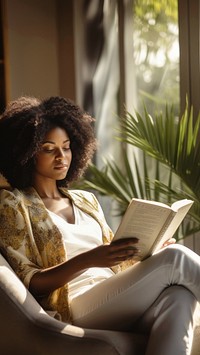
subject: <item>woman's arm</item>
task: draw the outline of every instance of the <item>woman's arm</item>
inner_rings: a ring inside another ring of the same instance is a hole
[[[122,262],[133,257],[133,256],[137,255],[138,249],[134,246],[138,240],[134,238],[127,240],[123,240],[117,243],[102,245],[87,252],[81,254],[67,261],[53,267],[41,270],[34,274],[30,282],[29,288],[32,294],[36,296],[41,296],[47,294],[60,287],[67,283],[78,276],[82,273],[89,268],[94,267],[111,267],[117,265]]]

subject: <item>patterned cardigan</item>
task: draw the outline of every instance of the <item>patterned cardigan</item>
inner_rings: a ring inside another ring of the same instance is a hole
[[[11,190],[0,189],[0,250],[23,283],[28,288],[32,276],[41,269],[51,267],[67,260],[67,253],[65,249],[61,234],[56,226],[53,222],[42,200],[33,187],[22,190],[15,189]],[[99,203],[93,194],[82,190],[69,190],[61,188],[62,193],[69,198],[79,208],[97,220],[102,229],[102,239],[103,243],[108,242],[112,239],[113,235],[112,231],[108,226],[99,208]],[[70,307],[68,299],[68,289],[67,284],[53,292],[38,299],[43,308],[47,311],[55,311],[56,317],[64,321],[72,321],[70,313]]]

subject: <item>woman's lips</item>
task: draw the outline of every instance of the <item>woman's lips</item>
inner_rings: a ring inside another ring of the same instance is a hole
[[[67,169],[67,165],[63,164],[65,165],[57,165],[53,168],[55,169],[60,170],[66,170]]]

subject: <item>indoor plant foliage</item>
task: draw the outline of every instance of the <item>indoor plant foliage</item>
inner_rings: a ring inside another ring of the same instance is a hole
[[[128,112],[125,115],[120,121],[117,138],[122,143],[122,158],[118,164],[114,158],[104,159],[104,168],[98,169],[93,163],[89,168],[88,178],[83,181],[84,188],[88,188],[96,191],[103,195],[112,197],[118,203],[119,209],[119,213],[123,214],[129,202],[132,197],[156,200],[171,204],[174,201],[178,199],[187,198],[194,200],[194,204],[188,214],[189,217],[179,233],[179,239],[200,230],[200,118],[200,113],[195,120],[193,114],[193,109],[189,109],[187,103],[184,113],[180,119],[175,116],[172,108],[167,107],[164,113],[156,114],[152,118],[144,107],[144,116],[137,112],[133,115]],[[149,171],[149,161],[153,167],[153,173]],[[135,147],[139,148],[139,159],[135,151]]]

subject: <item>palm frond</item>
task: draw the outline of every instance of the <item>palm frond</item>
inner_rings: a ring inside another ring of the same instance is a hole
[[[195,120],[193,114],[193,109],[188,108],[187,102],[185,111],[180,119],[174,115],[173,108],[166,106],[165,113],[155,114],[155,117],[151,117],[144,106],[144,116],[137,112],[133,115],[127,111],[125,116],[120,122],[117,139],[128,147],[128,149],[122,148],[122,157],[119,164],[112,158],[104,160],[104,168],[100,170],[95,165],[91,165],[89,169],[89,178],[83,181],[83,187],[97,191],[103,195],[112,197],[119,204],[122,215],[129,204],[131,198],[135,198],[152,199],[170,204],[174,201],[186,198],[194,200],[194,204],[188,214],[188,220],[180,228],[182,233],[177,234],[177,238],[184,237],[200,230],[200,113]],[[138,147],[141,152],[139,160],[134,153],[134,147]],[[154,172],[149,173],[149,158],[154,162],[153,168]],[[166,173],[163,180],[163,167],[165,167]]]
[[[140,149],[158,161],[167,166],[188,185],[188,187],[193,189],[199,198],[200,198],[200,124],[200,113],[194,123],[193,110],[189,111],[187,106],[186,109],[181,119],[179,120],[174,116],[173,111],[166,108],[165,116],[161,115],[155,116],[154,120],[145,109],[144,118],[137,111],[135,117],[127,112],[126,116],[121,123],[120,132],[118,139]]]
[[[88,171],[90,178],[88,179],[84,179],[80,184],[79,182],[79,187],[96,191],[102,195],[109,196],[119,203],[120,213],[123,214],[127,207],[132,197],[141,198],[150,198],[150,189],[148,181],[149,181],[147,164],[144,156],[143,160],[143,164],[144,170],[142,174],[140,166],[135,157],[133,157],[133,163],[130,163],[126,150],[123,150],[123,167],[119,167],[116,162],[112,159],[104,159],[104,168],[100,170],[93,164],[90,165]]]

